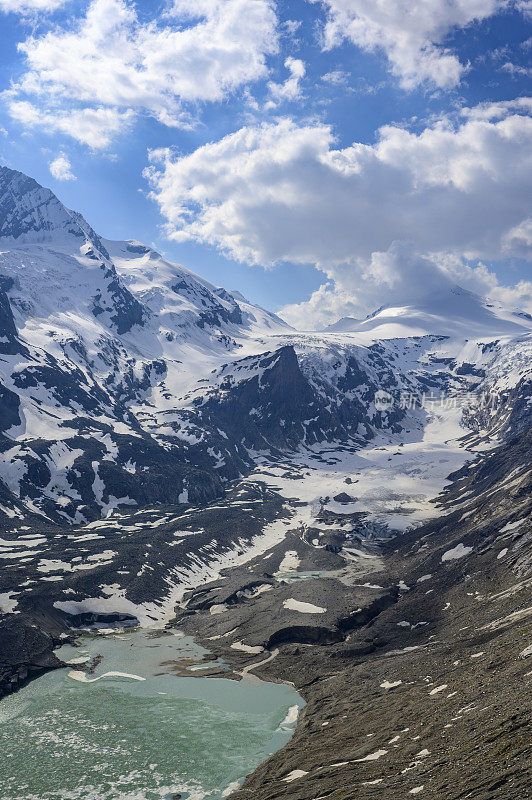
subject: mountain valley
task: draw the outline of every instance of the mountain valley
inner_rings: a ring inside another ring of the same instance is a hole
[[[532,317],[452,285],[416,305],[381,308],[364,320],[345,319],[323,331],[297,332],[276,316],[174,264],[138,241],[116,242],[100,238],[85,220],[30,178],[2,166],[0,176],[0,693],[7,696],[30,678],[63,665],[53,651],[82,632],[132,627],[183,631],[225,663],[202,670],[204,676],[292,683],[305,701],[293,738],[234,789],[234,800],[346,800],[350,798],[529,798],[530,690],[532,675],[532,472],[531,455]]]

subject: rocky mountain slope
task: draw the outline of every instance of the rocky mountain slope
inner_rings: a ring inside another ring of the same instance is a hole
[[[431,797],[526,798],[527,707],[524,693],[530,682],[530,457],[532,319],[524,313],[492,304],[454,285],[418,306],[380,309],[364,321],[344,321],[324,332],[297,332],[273,315],[171,263],[138,241],[114,242],[101,239],[82,218],[25,175],[0,168],[0,693],[9,692],[29,676],[58,665],[52,649],[79,627],[138,624],[149,627],[176,623],[234,666],[233,678],[255,675],[294,682],[308,703],[292,742],[247,780],[235,797],[272,798]]]
[[[279,576],[265,595],[244,598],[221,615],[207,616],[208,604],[222,600],[220,589],[195,594],[189,604],[196,614],[177,622],[187,630],[201,630],[212,651],[236,662],[226,631],[238,624],[239,643],[261,643],[268,650],[253,656],[252,673],[269,680],[292,680],[308,702],[291,742],[249,777],[232,797],[283,800],[411,797],[488,800],[531,796],[529,782],[532,675],[530,518],[531,514],[530,428],[525,435],[509,436],[503,445],[458,473],[439,501],[444,512],[440,518],[367,551],[354,573],[332,564],[297,584]],[[286,596],[299,600],[299,626],[285,627],[283,640],[272,636],[272,610],[286,606]],[[300,543],[296,546],[302,567],[309,567],[312,556]],[[258,578],[264,566],[256,564],[253,574],[240,575],[241,582]],[[240,653],[240,670],[250,670],[250,657]],[[233,581],[229,588],[238,596],[238,582]]]

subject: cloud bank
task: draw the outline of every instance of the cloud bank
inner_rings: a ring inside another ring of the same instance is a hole
[[[166,235],[177,241],[191,240],[216,247],[229,256],[248,263],[270,266],[280,262],[313,264],[323,271],[331,283],[321,288],[313,300],[314,308],[328,304],[333,316],[367,309],[384,292],[399,298],[403,284],[410,294],[433,285],[441,277],[484,286],[493,282],[486,271],[473,273],[466,263],[472,259],[528,258],[532,245],[529,198],[532,194],[532,120],[525,112],[526,102],[520,101],[465,112],[456,119],[446,118],[416,133],[394,125],[382,126],[373,145],[357,143],[337,149],[331,128],[324,124],[299,124],[287,118],[238,131],[181,158],[164,149],[152,152],[153,165],[145,172],[166,223]]]

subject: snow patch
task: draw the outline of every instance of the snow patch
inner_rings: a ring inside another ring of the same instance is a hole
[[[472,552],[473,548],[472,547],[464,546],[463,543],[460,543],[453,548],[447,551],[442,555],[441,560],[443,562],[454,560],[464,557],[468,555]]]
[[[285,609],[295,611],[300,613],[317,614],[325,613],[328,609],[318,606],[297,600],[293,598],[290,598],[283,601],[283,606]]]

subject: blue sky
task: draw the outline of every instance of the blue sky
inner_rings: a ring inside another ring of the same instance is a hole
[[[49,185],[68,206],[80,211],[100,234],[110,238],[138,238],[221,286],[240,290],[253,301],[283,313],[294,325],[310,319],[318,326],[346,314],[361,315],[385,299],[404,301],[449,279],[510,304],[529,308],[532,302],[530,261],[530,104],[522,99],[529,96],[532,4],[524,0],[345,0],[275,2],[268,0],[175,0],[163,3],[116,0],[0,0],[0,50],[3,102],[0,111],[0,161]]]

